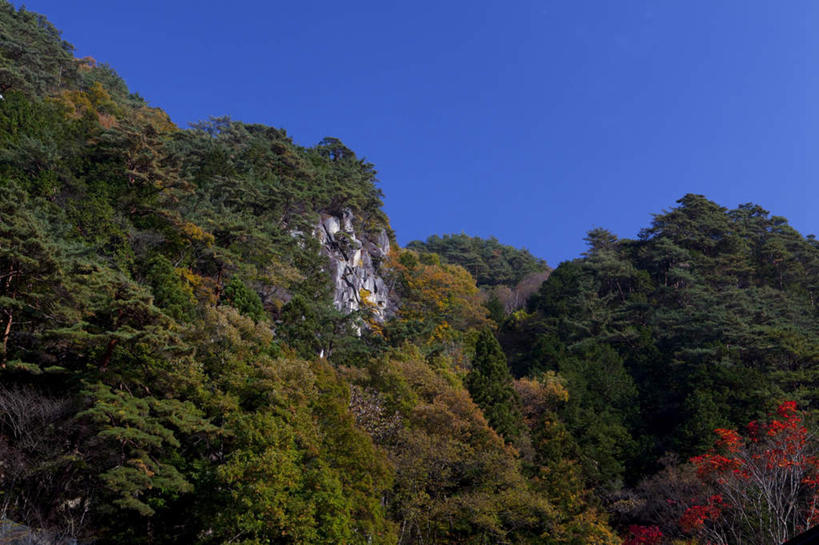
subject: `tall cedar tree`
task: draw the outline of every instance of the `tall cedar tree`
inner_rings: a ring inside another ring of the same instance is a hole
[[[497,340],[489,329],[483,329],[476,342],[473,366],[466,378],[466,385],[474,401],[483,411],[490,425],[509,442],[521,434],[522,421],[519,400],[513,386],[512,376],[508,368],[506,358]]]

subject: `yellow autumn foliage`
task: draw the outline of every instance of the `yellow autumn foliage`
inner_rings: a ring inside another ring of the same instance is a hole
[[[395,281],[400,298],[397,319],[399,323],[420,323],[425,325],[428,341],[439,342],[453,339],[467,330],[486,327],[490,322],[479,291],[472,276],[460,266],[437,263],[429,260],[421,261],[415,252],[408,250],[391,253],[387,267],[389,274]]]
[[[116,104],[109,93],[100,82],[96,82],[87,90],[64,90],[55,100],[66,108],[66,115],[71,118],[78,119],[88,116],[96,118],[100,125],[107,129],[117,125],[117,117],[121,115],[122,111],[121,107]]]
[[[198,225],[188,221],[186,221],[182,224],[181,229],[182,233],[192,241],[203,242],[207,247],[211,247],[215,240],[214,236],[212,234],[205,231]]]

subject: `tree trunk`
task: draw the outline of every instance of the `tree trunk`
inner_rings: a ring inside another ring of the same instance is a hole
[[[100,370],[105,373],[112,357],[114,349],[119,342],[119,338],[111,338],[108,343],[105,351],[100,361]],[[113,327],[113,331],[117,330],[124,313],[124,309],[120,309],[114,322]]]
[[[118,343],[120,339],[114,338],[109,340],[108,344],[102,358],[100,362],[100,370],[104,372],[106,371],[112,357],[114,349]]]
[[[0,364],[4,367],[7,360],[7,346],[13,321],[13,313],[9,310],[5,310],[4,313],[8,316],[5,327],[3,332],[2,343],[2,353],[0,356]]]

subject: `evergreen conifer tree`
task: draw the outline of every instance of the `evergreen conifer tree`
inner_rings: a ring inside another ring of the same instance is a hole
[[[507,365],[506,358],[493,333],[488,329],[484,329],[479,335],[476,342],[473,366],[466,378],[466,385],[474,401],[483,411],[490,425],[509,442],[520,435],[522,419],[517,395],[513,387],[512,377]]]

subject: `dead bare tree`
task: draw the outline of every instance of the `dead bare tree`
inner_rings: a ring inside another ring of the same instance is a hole
[[[65,397],[51,396],[34,387],[0,385],[0,492],[0,521],[14,520],[27,526],[8,526],[0,530],[0,535],[7,530],[19,533],[20,527],[30,529],[21,543],[44,544],[69,543],[82,532],[89,508],[89,498],[82,494],[67,494],[63,473],[54,469],[55,461],[67,458],[64,423],[69,421],[74,409],[72,400]]]

